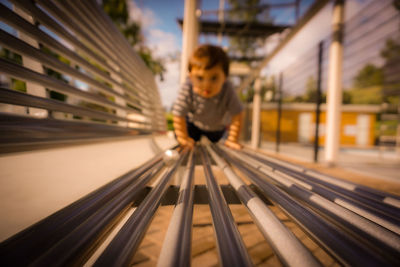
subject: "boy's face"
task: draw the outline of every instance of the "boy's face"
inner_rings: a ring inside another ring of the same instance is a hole
[[[226,76],[223,70],[221,65],[219,64],[209,69],[206,69],[203,67],[207,65],[208,59],[206,58],[195,59],[197,60],[192,66],[190,74],[190,78],[192,82],[194,92],[199,95],[206,98],[210,98],[218,94],[221,90],[224,83],[226,79]]]

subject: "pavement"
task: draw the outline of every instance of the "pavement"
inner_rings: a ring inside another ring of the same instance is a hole
[[[400,153],[393,148],[378,148],[380,147],[364,148],[344,147],[339,149],[338,160],[334,167],[339,168],[372,178],[387,182],[396,183],[400,183]],[[308,164],[314,162],[314,148],[309,145],[303,145],[296,143],[281,144],[279,147],[279,152],[276,152],[276,147],[275,143],[265,142],[261,142],[260,149],[265,152],[275,156],[282,156],[289,160],[297,161],[300,164]],[[327,163],[324,158],[324,148],[320,148],[318,152],[318,162],[319,167],[327,167]]]

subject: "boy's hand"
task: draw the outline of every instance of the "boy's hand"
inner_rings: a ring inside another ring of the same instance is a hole
[[[242,147],[242,145],[241,145],[237,142],[229,140],[226,140],[225,142],[225,146],[226,146],[233,149],[240,150]]]
[[[238,142],[241,126],[243,114],[243,112],[238,113],[240,114],[235,115],[232,119],[231,126],[230,124],[229,130],[229,134],[227,140],[225,141],[225,145],[230,148],[238,150],[242,148],[242,147]]]
[[[178,142],[181,146],[192,148],[194,147],[194,140],[188,136],[186,125],[186,121],[185,118],[177,116],[174,116],[173,118],[173,122],[175,134]]]
[[[188,137],[186,138],[182,138],[178,137],[177,139],[180,145],[186,147],[193,148],[195,143],[195,142],[192,138]]]

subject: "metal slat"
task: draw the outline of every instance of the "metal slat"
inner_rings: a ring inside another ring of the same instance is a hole
[[[310,209],[305,207],[279,188],[261,178],[264,175],[257,170],[231,157],[224,153],[224,157],[228,159],[232,163],[261,189],[269,199],[276,203],[315,240],[330,254],[340,262],[345,265],[365,265],[382,266],[388,264],[386,259],[379,255],[374,253],[367,247],[359,242],[332,223],[322,218]]]
[[[151,73],[112,22],[104,13],[95,1],[88,1],[84,3],[79,1],[64,3],[43,0],[39,2],[13,0],[12,2],[46,27],[58,35],[54,36],[46,31],[39,29],[37,24],[33,25],[3,5],[0,12],[2,21],[24,33],[80,66],[85,72],[78,71],[56,60],[35,48],[28,46],[17,38],[11,37],[6,32],[3,41],[3,45],[25,56],[32,57],[38,61],[43,62],[51,68],[82,81],[94,88],[103,92],[117,97],[117,104],[121,98],[136,109],[124,107],[119,109],[137,114],[136,108],[142,111],[141,115],[150,120],[153,130],[163,130],[165,126],[159,93]],[[85,75],[86,71],[110,84],[113,89],[94,79],[89,75]],[[59,36],[71,44],[72,44],[74,51],[59,42]],[[94,65],[93,61],[110,72],[112,76]],[[83,58],[80,53],[88,55],[89,59]]]
[[[111,140],[111,138],[136,137],[139,135],[150,134],[150,130],[130,128],[124,128],[107,124],[81,122],[75,121],[68,121],[49,119],[39,119],[25,116],[15,115],[8,113],[0,113],[0,153],[5,153],[47,148],[81,143],[96,142],[107,140]]]
[[[272,162],[286,167],[292,170],[305,173],[315,178],[320,178],[324,177],[324,180],[333,184],[341,187],[345,189],[350,190],[363,191],[368,192],[374,195],[376,200],[381,201],[386,198],[389,197],[400,200],[400,196],[395,195],[385,192],[384,192],[368,187],[348,181],[341,180],[334,177],[319,173],[319,172],[301,167],[294,164],[289,163],[263,155],[264,159],[261,158],[261,154],[257,154],[249,149],[244,149],[244,151],[250,155],[255,156],[256,159],[263,161],[267,160]]]
[[[144,174],[142,178],[128,185],[117,195],[99,209],[80,225],[73,229],[70,229],[70,232],[31,264],[33,266],[64,266],[78,263],[82,259],[84,259],[88,250],[92,247],[94,243],[107,228],[124,209],[128,208],[134,199],[139,195],[146,185],[163,167],[163,162],[158,162],[148,173]]]
[[[297,177],[303,177],[308,180],[329,188],[336,192],[337,192],[357,201],[379,210],[381,212],[396,219],[396,218],[400,218],[399,208],[394,204],[398,203],[392,198],[388,194],[387,198],[393,199],[391,203],[385,203],[380,195],[376,198],[371,198],[369,194],[364,194],[357,190],[356,190],[359,186],[349,182],[336,179],[329,176],[306,170],[295,166],[298,170],[292,169],[288,163],[281,163],[283,164],[269,162],[259,156],[250,153],[249,155],[256,159],[269,165],[289,175],[293,175]],[[269,159],[270,162],[273,159]]]
[[[180,184],[179,196],[173,213],[170,221],[157,264],[158,267],[185,267],[190,266],[191,260],[191,248],[192,226],[194,195],[194,171],[195,155],[193,149],[190,154],[181,185]]]
[[[72,1],[68,3],[64,2],[64,5],[68,5],[73,8],[74,8],[77,13],[81,12],[81,17],[86,21],[85,23],[91,26],[95,33],[95,38],[98,38],[101,42],[105,44],[111,53],[116,49],[119,51],[116,55],[125,72],[132,76],[137,78],[137,82],[143,85],[144,90],[142,92],[141,98],[147,99],[151,102],[156,93],[150,85],[149,87],[149,71],[142,72],[147,69],[144,65],[140,68],[135,63],[144,62],[133,53],[128,44],[123,37],[122,34],[114,30],[104,31],[104,29],[111,29],[116,28],[108,18],[109,23],[103,23],[103,27],[101,23],[106,21],[103,12],[99,12],[98,14],[92,14],[96,9],[97,5],[95,2],[87,1]],[[97,19],[99,23],[93,23]],[[142,75],[142,80],[138,77]]]
[[[95,110],[88,108],[71,105],[61,101],[39,97],[21,92],[0,87],[0,103],[19,105],[31,107],[42,108],[49,110],[54,111],[69,113],[80,116],[87,116],[93,118],[109,120],[130,122],[147,125],[148,123],[141,122],[100,111]]]
[[[232,215],[223,197],[221,190],[216,181],[211,170],[210,161],[203,147],[199,147],[201,157],[203,164],[209,198],[209,203],[212,216],[213,224],[217,241],[217,246],[222,266],[253,266],[242,239],[236,226]]]
[[[108,87],[104,84],[90,77],[62,62],[38,49],[31,46],[17,38],[0,29],[0,44],[17,53],[21,55],[29,57],[40,62],[44,65],[62,73],[67,74],[89,84],[98,90],[107,94],[110,94],[117,97],[125,98],[125,96],[115,91]],[[144,108],[127,99],[126,100],[127,103],[138,108]]]
[[[40,42],[53,49],[57,52],[69,59],[83,66],[88,70],[110,83],[121,88],[124,88],[124,86],[111,78],[102,71],[85,60],[80,56],[66,48],[60,43],[40,30],[36,27],[15,14],[6,7],[0,4],[0,12],[2,19],[13,27],[21,31],[35,39],[40,40]],[[45,25],[53,29],[55,25],[59,25],[29,1],[16,1],[16,4],[37,19],[45,18],[47,23]],[[61,32],[63,37],[67,36],[68,41],[72,39],[71,43],[84,52],[96,60],[96,56],[93,57],[93,52],[85,47],[65,30],[60,27],[56,27],[57,33]],[[132,97],[137,98],[131,90],[125,90],[128,95],[129,93]],[[107,64],[103,62],[96,62],[101,66],[105,67],[107,70]],[[36,14],[39,17],[35,17]]]
[[[272,171],[262,171],[267,174],[272,179],[277,182],[279,186],[289,194],[310,205],[312,208],[325,216],[329,216],[335,222],[346,230],[358,236],[359,239],[367,243],[377,251],[381,251],[380,254],[385,254],[389,257],[396,254],[400,255],[400,240],[399,236],[391,231],[364,218],[328,200],[317,194],[311,192],[297,185],[282,175],[275,175]],[[236,159],[240,158],[240,160],[247,163],[258,170],[260,166],[247,158],[241,153],[239,157],[238,157],[236,152]],[[400,263],[400,257],[398,260]]]
[[[26,266],[43,254],[57,242],[62,239],[64,235],[80,225],[88,218],[100,208],[123,190],[127,186],[131,183],[137,181],[142,175],[156,167],[162,158],[162,153],[149,160],[139,167],[127,173],[98,189],[92,193],[55,213],[1,243],[0,248],[0,263],[11,266]]]
[[[104,252],[100,256],[95,263],[94,266],[129,266],[131,260],[143,237],[161,201],[161,200],[167,189],[168,184],[171,178],[175,173],[183,160],[187,155],[188,150],[187,149],[182,152],[182,154],[173,167],[169,168],[160,179],[157,184],[146,197],[111,242]]]
[[[101,11],[99,5],[94,1],[79,1],[72,0],[72,3],[77,6],[78,9],[85,13],[85,17],[88,18],[88,22],[92,23],[93,27],[95,27],[98,34],[102,33],[105,35],[102,39],[107,42],[108,42],[110,47],[116,46],[121,52],[115,55],[121,60],[123,60],[127,68],[126,70],[130,70],[132,69],[134,70],[129,72],[137,76],[144,74],[143,80],[145,88],[149,88],[149,81],[154,79],[150,72],[147,68],[144,62],[136,53],[132,53],[129,43],[126,42],[124,37],[118,30],[114,24],[109,17],[105,15],[103,11]],[[100,24],[93,24],[93,19],[97,18]],[[103,31],[104,28],[111,30],[108,31]],[[151,90],[152,95],[156,93]],[[148,70],[143,73],[143,69]],[[134,60],[128,60],[128,58],[132,59]],[[114,39],[114,42],[110,41]],[[146,93],[149,91],[146,89]]]
[[[40,84],[55,91],[66,94],[69,94],[80,97],[86,100],[90,101],[106,106],[110,108],[115,108],[123,110],[130,112],[136,113],[137,111],[131,108],[122,106],[116,103],[106,99],[100,96],[94,95],[90,93],[85,92],[54,78],[36,72],[17,64],[8,61],[0,58],[0,72],[8,75],[12,77],[18,78],[25,81],[30,81],[34,83]]]
[[[295,235],[286,228],[274,214],[273,212],[269,210],[262,200],[235,174],[226,161],[216,154],[210,146],[206,146],[212,157],[220,168],[224,173],[235,190],[242,202],[246,207],[262,233],[267,240],[268,240],[278,257],[285,266],[321,266],[321,264],[304,246],[295,236]]]
[[[268,165],[265,165],[259,161],[258,162],[257,168],[261,171],[267,174],[271,172],[274,172],[290,179],[294,182],[303,187],[322,196],[331,201],[366,218],[394,232],[395,233],[400,234],[400,228],[398,225],[400,218],[389,217],[384,213],[380,212],[380,210],[370,206],[365,205],[363,202],[353,200],[353,199],[326,188],[316,183],[314,183],[305,177],[298,175],[294,175],[290,176],[284,173],[277,171],[277,169],[272,168]],[[246,156],[241,153],[242,156]]]
[[[148,99],[148,96],[146,94],[146,87],[141,80],[137,78],[137,74],[133,71],[129,71],[129,69],[126,65],[124,58],[114,58],[115,55],[119,56],[117,52],[115,54],[116,48],[109,45],[108,40],[102,39],[102,31],[99,32],[95,30],[94,26],[91,20],[87,20],[87,18],[82,15],[82,10],[74,6],[72,2],[66,1],[57,1],[55,4],[66,14],[75,21],[77,27],[81,28],[100,48],[100,53],[106,55],[113,63],[113,64],[117,66],[130,76],[125,75],[132,84],[142,85],[137,88],[140,93],[140,98]],[[84,19],[85,23],[81,23]],[[131,80],[132,78],[136,78],[135,80]]]

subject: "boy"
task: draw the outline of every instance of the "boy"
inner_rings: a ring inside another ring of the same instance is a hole
[[[189,61],[188,67],[189,73],[189,78],[182,87],[172,109],[174,129],[178,142],[183,146],[194,147],[194,142],[200,139],[201,135],[205,135],[210,141],[215,142],[219,141],[222,137],[228,124],[229,126],[228,138],[225,142],[226,146],[239,150],[241,146],[238,142],[242,117],[243,106],[231,85],[227,80],[229,72],[229,60],[227,54],[219,47],[207,44],[199,47],[195,50]]]

